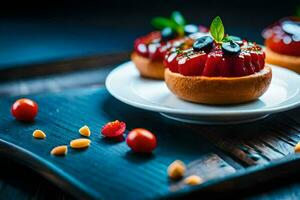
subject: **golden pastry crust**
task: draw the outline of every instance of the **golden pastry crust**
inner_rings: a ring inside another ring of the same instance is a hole
[[[280,54],[271,50],[270,48],[266,47],[265,49],[266,57],[266,61],[267,63],[277,65],[294,71],[298,73],[300,73],[300,57],[296,56],[292,56],[288,55]]]
[[[131,55],[131,59],[136,66],[141,75],[142,76],[148,78],[164,80],[164,74],[165,68],[162,61],[153,61],[149,59],[139,55],[137,53],[133,52]]]
[[[208,104],[234,104],[247,102],[252,101],[258,98],[265,93],[269,86],[271,82],[272,76],[272,71],[269,66],[265,66],[264,69],[257,73],[248,76],[238,77],[216,77],[194,76],[184,76],[178,73],[174,73],[167,69],[165,71],[165,81],[169,89],[176,95],[181,99],[197,103]]]

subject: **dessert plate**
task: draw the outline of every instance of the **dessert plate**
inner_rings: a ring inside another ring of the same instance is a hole
[[[207,105],[188,102],[180,99],[169,91],[164,81],[147,79],[140,77],[138,72],[132,62],[126,62],[115,69],[109,74],[106,80],[106,86],[111,95],[123,102],[132,106],[161,113],[165,117],[184,122],[203,124],[232,124],[249,122],[264,118],[270,114],[284,111],[292,109],[300,105],[300,76],[292,71],[272,65],[273,72],[273,76],[271,84],[269,88],[265,94],[255,101],[243,104],[221,106],[217,105]]]

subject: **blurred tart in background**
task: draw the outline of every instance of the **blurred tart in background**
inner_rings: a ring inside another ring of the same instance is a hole
[[[265,40],[265,44],[266,48],[265,50],[266,54],[266,62],[272,64],[278,65],[289,69],[294,71],[300,73],[300,17],[286,17],[276,22],[265,29],[262,34]]]
[[[165,68],[163,64],[163,59],[166,53],[171,49],[175,47],[179,47],[184,49],[186,45],[187,46],[191,45],[194,39],[203,35],[208,33],[208,29],[203,26],[198,26],[190,24],[186,24],[184,17],[178,12],[174,11],[170,18],[157,17],[153,19],[152,23],[154,27],[155,27],[161,31],[154,31],[144,36],[137,38],[134,43],[134,50],[131,55],[131,59],[134,63],[140,73],[143,77],[155,79],[164,79],[164,74]]]

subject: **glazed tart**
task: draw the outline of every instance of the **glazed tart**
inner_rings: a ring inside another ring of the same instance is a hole
[[[164,74],[165,68],[163,64],[163,59],[165,55],[171,48],[175,47],[179,47],[184,49],[186,45],[191,46],[188,44],[193,42],[193,38],[198,37],[200,33],[206,34],[208,31],[207,27],[192,25],[185,25],[185,21],[180,13],[176,12],[173,12],[171,18],[163,18],[159,17],[154,19],[154,25],[159,28],[164,27],[161,31],[155,31],[148,34],[144,36],[137,38],[134,43],[134,50],[131,55],[131,59],[136,66],[138,70],[143,77],[155,79],[164,79]],[[167,20],[170,23],[164,24]],[[173,26],[168,26],[173,23]]]
[[[191,48],[183,50],[179,49],[172,50],[166,54],[164,63],[167,68],[165,71],[165,81],[168,88],[181,99],[197,103],[210,104],[234,104],[252,101],[258,98],[265,93],[271,83],[272,71],[270,67],[265,65],[265,54],[260,46],[254,43],[243,40],[237,37],[227,36],[222,35],[222,31],[214,31],[224,29],[221,19],[217,16],[214,20],[211,26],[211,33],[213,37],[209,36],[204,36],[196,40],[193,44]]]
[[[265,42],[266,50],[265,48],[266,56],[266,62],[272,64],[278,65],[287,68],[296,72],[300,73],[300,17],[288,17],[282,19],[270,26],[266,28],[263,32],[263,37],[265,38]]]

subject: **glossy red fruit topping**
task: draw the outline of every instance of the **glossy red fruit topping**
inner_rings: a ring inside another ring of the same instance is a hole
[[[243,55],[244,59],[244,67],[246,68],[248,76],[249,75],[254,74],[256,72],[255,69],[254,65],[252,64],[252,60],[251,53],[247,52],[242,52],[241,55]]]
[[[232,57],[232,64],[233,72],[233,76],[235,76],[239,77],[248,75],[247,69],[246,68],[244,64],[244,57],[241,53],[240,55]]]
[[[179,46],[183,49],[185,49],[190,48],[193,43],[193,40],[190,36],[189,38],[186,34],[186,37],[180,37],[178,36],[167,39],[163,37],[162,36],[162,32],[156,31],[148,34],[148,35],[137,38],[134,43],[134,51],[140,55],[144,57],[148,58],[152,60],[163,60],[167,52],[171,49]],[[199,26],[195,28],[199,28],[200,32],[208,32],[207,28],[203,26]]]
[[[283,54],[294,56],[300,56],[300,18],[298,17],[288,17],[282,19],[275,23],[270,26],[263,31],[263,36],[265,39],[265,45],[272,50],[278,53]]]
[[[223,77],[230,77],[231,75],[231,62],[230,57],[222,57],[222,58],[219,62],[219,75]]]
[[[176,72],[177,74],[178,70],[178,63],[177,58],[179,57],[179,53],[175,51],[174,52],[170,52],[167,54],[166,55],[164,60],[163,61],[164,66],[169,66],[167,67],[171,70],[169,71]]]
[[[107,124],[102,127],[101,131],[102,135],[104,135],[106,137],[119,137],[123,135],[126,129],[126,124],[123,122],[116,120],[115,121],[107,123]]]
[[[208,52],[190,49],[183,51],[180,53],[170,53],[165,56],[164,64],[173,72],[177,72],[183,75],[188,76],[196,76],[219,77],[238,77],[250,75],[263,69],[265,64],[265,55],[260,46],[254,43],[249,43],[244,40],[240,46],[240,50],[235,54],[231,55],[226,53],[219,45],[214,45],[213,49]]]
[[[205,63],[203,73],[203,74],[201,75],[210,77],[219,76],[219,66],[222,61],[222,54],[219,52],[212,52],[208,54],[207,59]]]
[[[202,74],[204,66],[207,56],[207,54],[203,52],[194,52],[194,53],[187,56],[182,56],[178,58],[178,70],[182,75],[189,76],[197,76]]]

